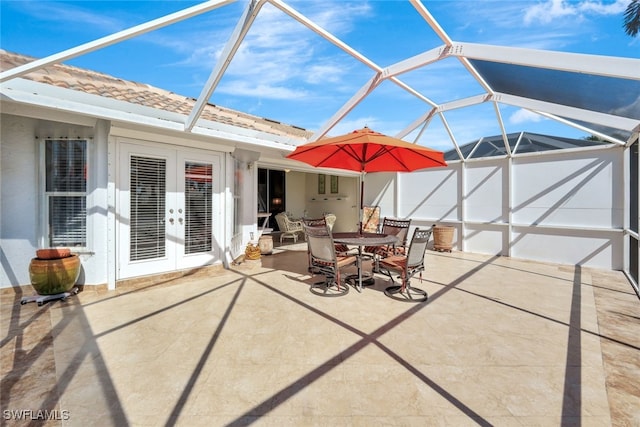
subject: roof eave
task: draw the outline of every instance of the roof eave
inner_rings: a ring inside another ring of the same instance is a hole
[[[181,114],[158,109],[59,87],[19,78],[0,84],[0,102],[24,104],[96,118],[145,126],[158,129],[222,139],[234,143],[238,142],[266,148],[290,151],[306,140],[273,134],[261,131],[203,119],[199,119],[196,125],[190,132],[185,129],[186,116]]]

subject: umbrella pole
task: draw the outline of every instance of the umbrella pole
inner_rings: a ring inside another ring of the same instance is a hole
[[[363,200],[364,194],[364,173],[362,173],[360,179],[360,199],[359,220],[359,233],[362,234],[363,230],[363,210],[364,204]]]

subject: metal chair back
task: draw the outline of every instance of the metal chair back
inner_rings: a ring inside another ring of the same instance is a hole
[[[392,255],[379,261],[380,269],[382,273],[387,275],[394,284],[393,272],[400,273],[401,285],[395,285],[385,288],[385,295],[395,299],[414,302],[420,302],[428,300],[428,295],[426,291],[412,286],[410,282],[412,277],[419,273],[422,281],[422,273],[425,269],[425,258],[427,246],[432,233],[432,228],[426,229],[415,228],[414,232],[406,255]]]
[[[432,228],[424,229],[416,228],[410,243],[407,255],[407,261],[406,266],[407,270],[415,270],[419,268],[422,270],[424,269],[424,259],[428,243],[432,233]]]
[[[323,274],[326,281],[313,284],[310,289],[312,293],[322,296],[336,296],[345,295],[349,289],[347,285],[341,285],[340,268],[349,265],[354,264],[358,261],[355,256],[342,256],[338,258],[329,225],[308,225],[303,222],[303,226],[307,240],[309,257],[309,270],[314,274]]]
[[[306,222],[303,226],[307,240],[312,266],[320,262],[324,264],[337,264],[333,240],[328,225],[307,225]]]
[[[383,220],[382,231],[383,234],[394,235],[398,238],[398,242],[395,246],[401,246],[403,247],[407,245],[408,232],[411,224],[411,219],[403,219],[389,218],[385,217]]]

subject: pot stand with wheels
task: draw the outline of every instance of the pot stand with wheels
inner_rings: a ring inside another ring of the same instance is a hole
[[[65,301],[69,296],[76,295],[79,291],[78,287],[73,287],[72,289],[66,292],[50,295],[43,295],[35,294],[31,296],[23,297],[21,299],[20,304],[23,305],[30,302],[36,302],[40,306],[49,301],[59,300]]]

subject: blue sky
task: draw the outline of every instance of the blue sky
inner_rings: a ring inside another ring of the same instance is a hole
[[[326,41],[268,3],[262,10],[210,102],[219,105],[313,130],[319,129],[373,74],[372,70]],[[623,30],[623,14],[629,0],[617,1],[422,1],[447,34],[456,42],[470,42],[636,58],[640,57],[640,39],[628,37]],[[245,1],[238,1],[202,15],[71,60],[69,64],[156,86],[186,96],[197,97],[245,6]],[[0,44],[3,49],[37,57],[44,57],[199,3],[186,1],[23,1],[1,0]],[[407,1],[388,1],[302,0],[287,3],[380,66],[385,67],[422,52],[441,46],[442,42]],[[427,104],[386,81],[329,133],[336,135],[367,125],[381,132],[394,135],[430,108]],[[479,86],[453,57],[399,77],[438,103],[481,93]],[[459,143],[499,132],[492,106],[483,105],[449,113],[447,119]],[[503,108],[501,112],[509,133],[523,130],[575,137],[584,137],[579,131],[515,108]],[[451,145],[441,123],[432,122],[425,145],[446,149]]]

